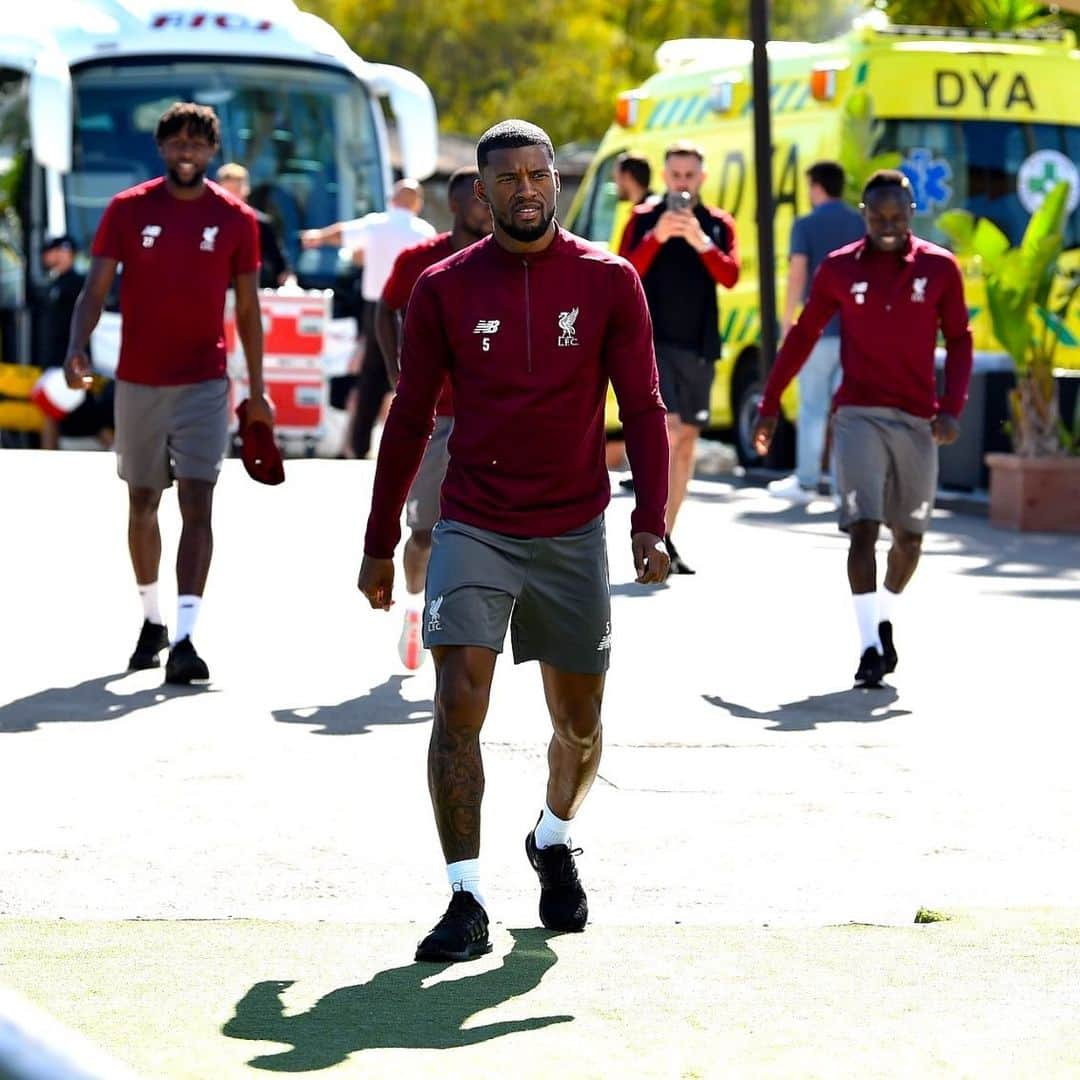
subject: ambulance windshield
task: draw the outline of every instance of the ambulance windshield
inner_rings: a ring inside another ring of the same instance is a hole
[[[221,122],[222,145],[207,174],[210,178],[224,161],[238,162],[250,170],[252,205],[272,215],[293,266],[299,253],[298,231],[361,215],[383,205],[382,166],[369,96],[361,83],[346,73],[328,68],[219,59],[199,62],[156,60],[148,62],[95,64],[75,71],[75,123],[72,172],[64,179],[69,231],[86,250],[106,205],[118,191],[163,174],[153,135],[159,116],[175,101],[194,101],[214,107]]]
[[[998,225],[1014,246],[1019,243],[1031,214],[1047,192],[1061,180],[1071,183],[1070,216],[1065,238],[1065,249],[1080,247],[1080,215],[1077,211],[1080,189],[1076,164],[1080,159],[1080,127],[1010,121],[957,121],[905,119],[886,121],[878,152],[897,151],[903,158],[901,168],[912,181],[918,206],[914,227],[915,233],[943,245],[947,238],[933,226],[938,214],[950,208],[963,208]]]

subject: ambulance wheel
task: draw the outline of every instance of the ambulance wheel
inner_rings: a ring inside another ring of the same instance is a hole
[[[756,359],[753,355],[742,358],[733,377],[731,397],[733,420],[733,436],[739,463],[745,467],[760,464],[762,460],[752,446],[752,434],[763,389],[763,385],[758,372]]]
[[[739,463],[744,467],[763,466],[779,470],[789,470],[794,467],[795,451],[794,427],[781,415],[767,458],[762,459],[752,446],[752,436],[763,391],[763,383],[757,370],[756,357],[748,356],[740,362],[732,382],[733,435]]]

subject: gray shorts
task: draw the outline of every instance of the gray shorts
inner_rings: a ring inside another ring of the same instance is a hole
[[[118,474],[131,486],[162,490],[170,486],[174,478],[216,482],[228,444],[228,379],[220,378],[197,383],[174,386],[154,386],[117,380],[115,395],[116,450]]]
[[[844,406],[838,409],[833,418],[834,451],[838,490],[840,495],[840,527],[845,530],[857,521],[870,519],[922,535],[929,526],[936,492],[938,467],[938,452],[929,421],[895,408]]]
[[[439,416],[435,419],[434,430],[406,500],[406,524],[410,530],[428,532],[433,528],[440,515],[440,499],[441,487],[449,462],[448,441],[453,425],[453,417]]]
[[[610,600],[605,526],[602,515],[579,528],[553,538],[517,538],[444,519],[435,526],[427,578],[423,630],[424,646],[457,645],[482,646],[501,654],[509,623],[515,664],[537,659],[563,671],[598,675],[608,669],[611,643]]]
[[[715,372],[715,361],[704,358],[695,351],[661,342],[655,344],[656,358],[661,396],[669,413],[677,414],[684,423],[704,428],[709,423],[711,391]]]

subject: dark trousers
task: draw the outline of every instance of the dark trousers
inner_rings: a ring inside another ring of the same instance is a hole
[[[357,458],[366,458],[371,448],[372,430],[385,397],[391,390],[384,358],[376,338],[374,326],[375,303],[364,301],[362,326],[365,342],[365,351],[361,369],[356,377],[357,401],[352,434],[352,448]]]

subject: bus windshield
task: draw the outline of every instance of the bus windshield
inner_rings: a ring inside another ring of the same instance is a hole
[[[1014,247],[1019,243],[1032,211],[1045,193],[1061,179],[1073,184],[1071,211],[1065,234],[1065,249],[1080,247],[1080,214],[1077,210],[1078,185],[1075,162],[1080,161],[1080,127],[1011,121],[961,121],[930,119],[886,119],[878,151],[897,151],[904,158],[900,167],[912,181],[918,207],[913,227],[916,234],[944,245],[948,238],[933,226],[938,215],[946,209],[962,208],[1000,227]]]
[[[252,205],[272,216],[292,266],[298,262],[300,230],[362,215],[383,205],[382,171],[371,103],[364,85],[346,73],[326,68],[234,60],[197,61],[154,61],[96,64],[75,71],[75,124],[72,172],[64,179],[69,231],[87,251],[106,205],[115,193],[163,173],[154,138],[158,117],[175,101],[194,101],[214,107],[221,123],[222,145],[207,174],[211,177],[222,162],[236,161],[250,170]]]

